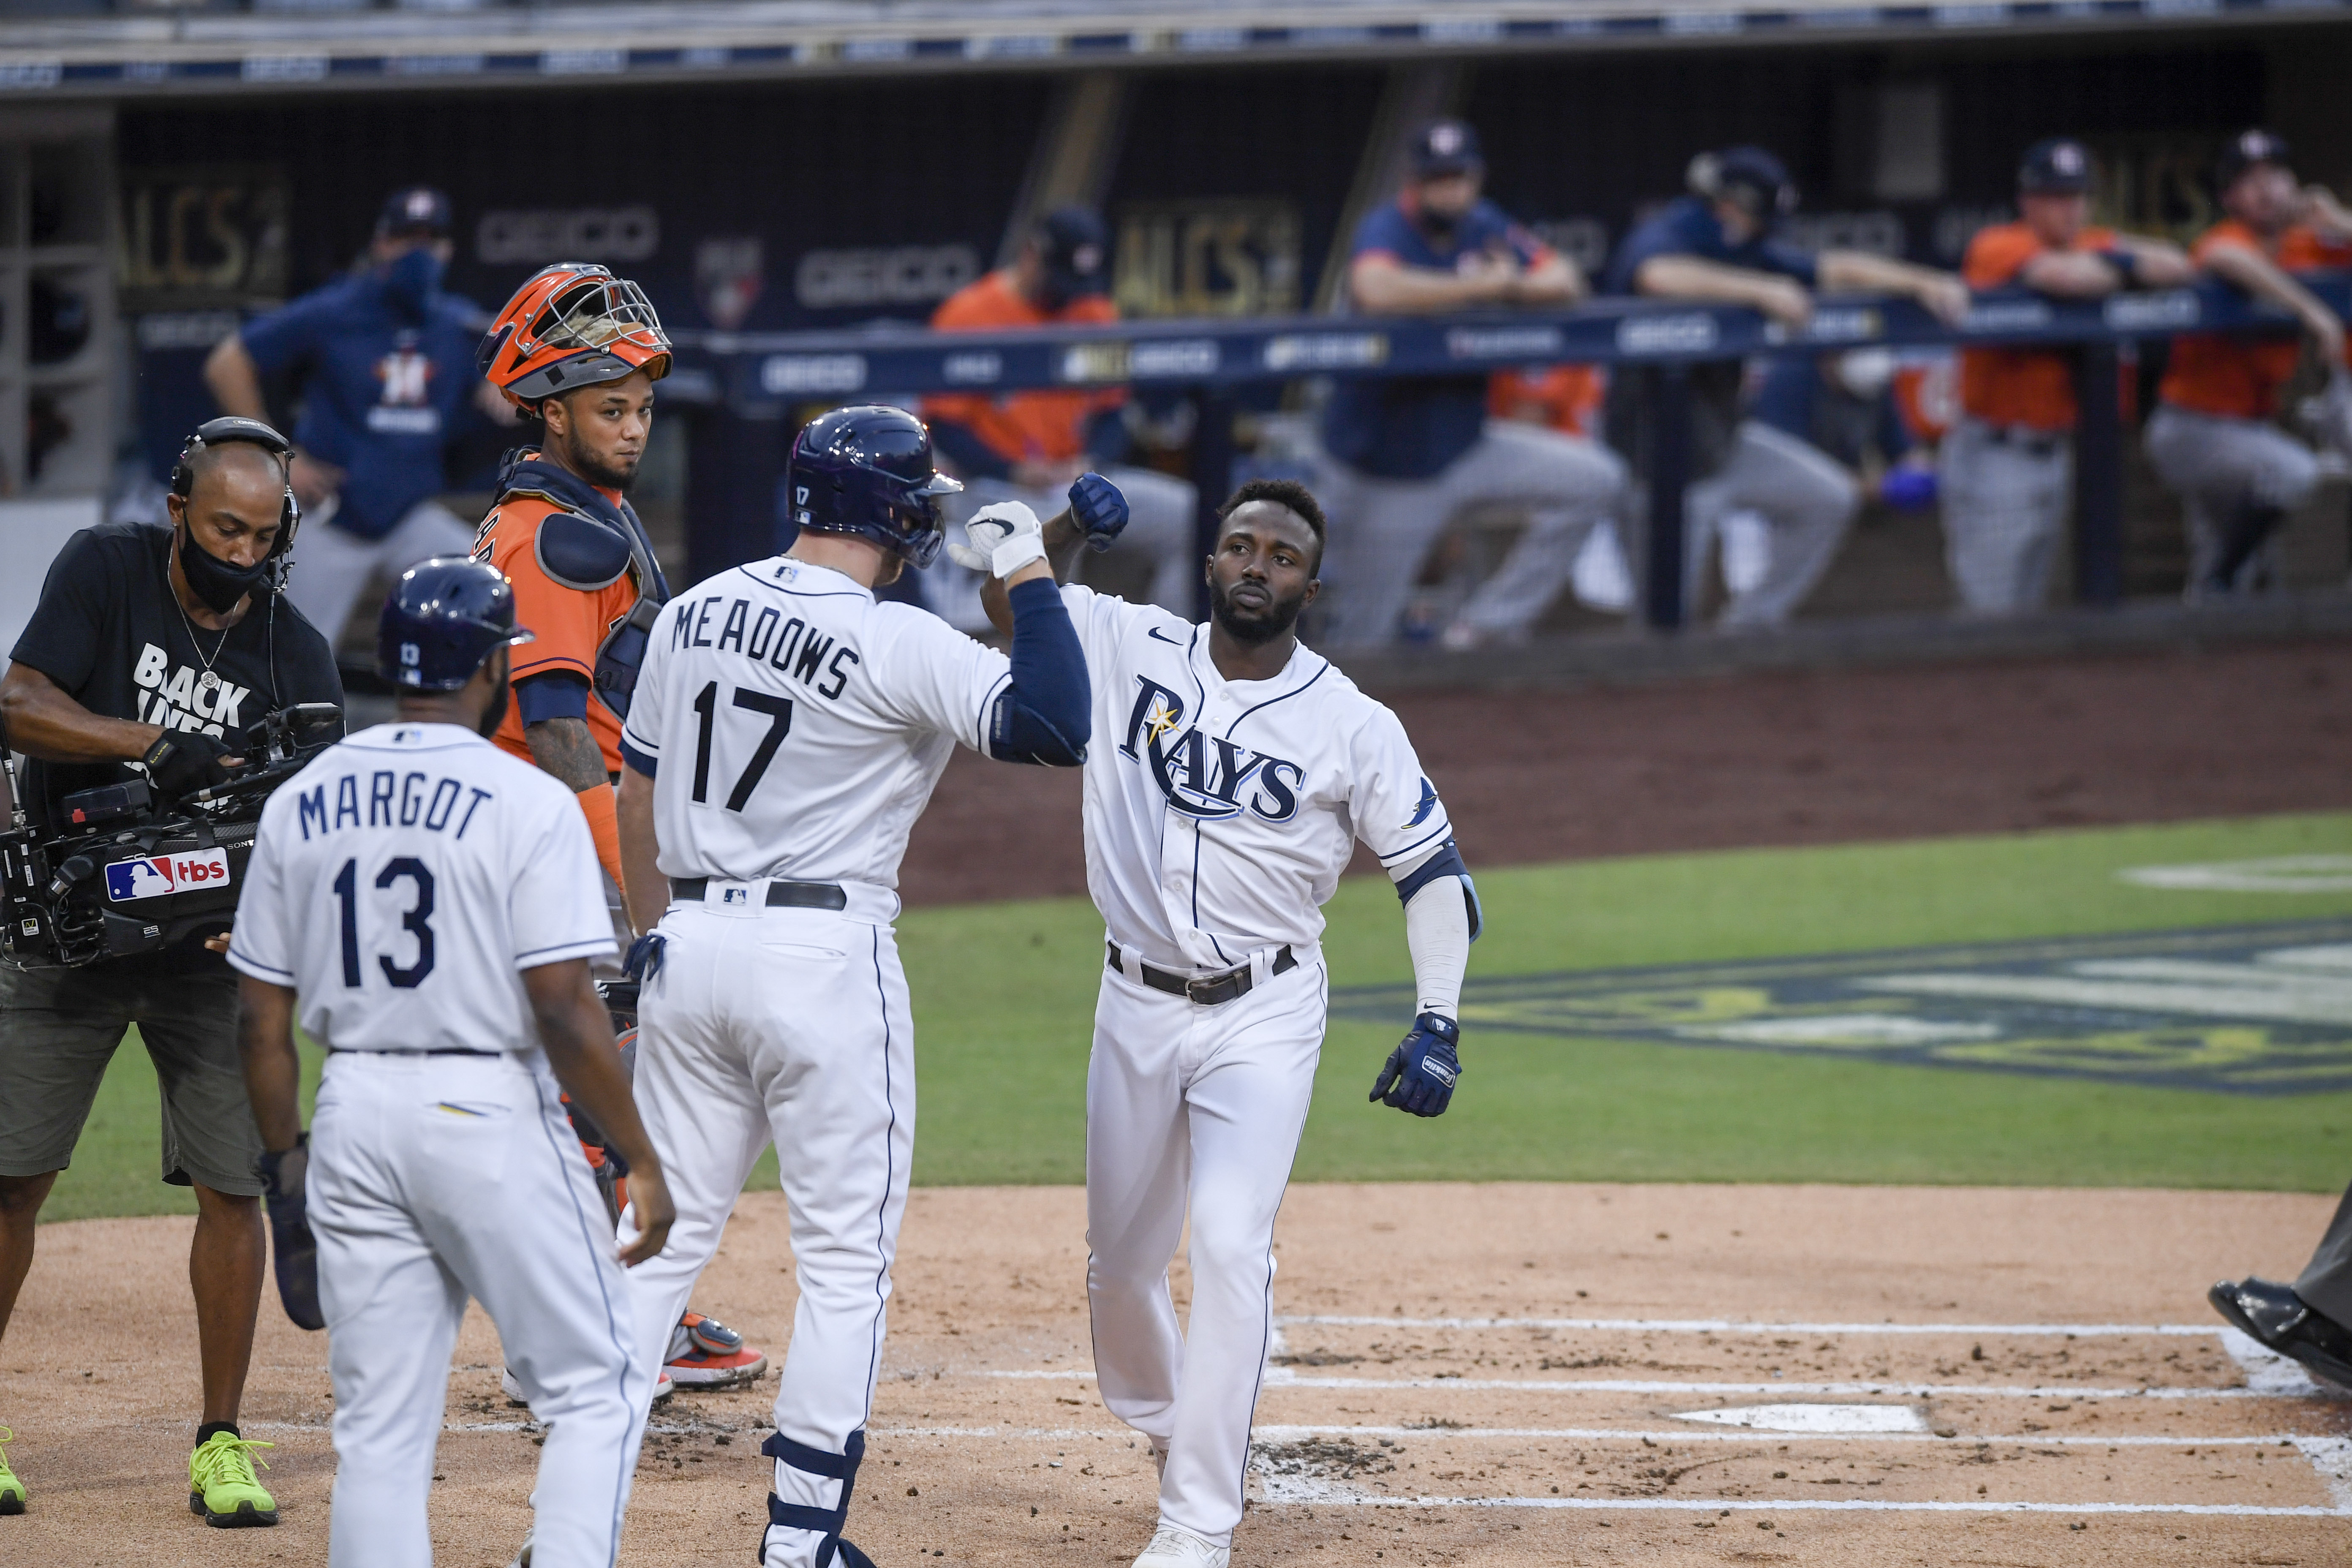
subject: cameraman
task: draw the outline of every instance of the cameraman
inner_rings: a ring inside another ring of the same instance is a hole
[[[260,422],[229,417],[205,424],[184,450],[168,502],[173,529],[112,522],[78,531],[58,552],[0,685],[0,715],[9,745],[30,758],[18,788],[35,826],[57,823],[64,795],[134,777],[125,764],[141,764],[160,803],[229,779],[243,730],[272,710],[296,703],[343,701],[328,641],[278,594],[297,515],[288,486],[289,443]],[[255,1163],[261,1151],[243,1083],[236,1043],[236,984],[215,940],[72,968],[0,971],[0,1335],[32,1261],[37,1212],[72,1152],[114,1050],[135,1023],[162,1084],[162,1180],[194,1188],[199,1211],[189,1261],[200,1342],[204,1405],[190,1468],[191,1489],[214,1524],[275,1523],[277,1505],[258,1484],[236,1424],[266,1260]]]

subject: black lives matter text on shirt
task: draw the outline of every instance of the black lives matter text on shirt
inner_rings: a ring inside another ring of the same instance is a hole
[[[303,702],[343,702],[340,679],[328,641],[284,599],[257,601],[226,635],[195,625],[183,614],[169,584],[173,531],[138,523],[108,523],[76,532],[51,563],[37,607],[12,650],[11,658],[37,669],[95,715],[225,736],[236,734],[278,708]],[[27,813],[44,822],[63,795],[135,775],[120,763],[26,764],[24,785]]]

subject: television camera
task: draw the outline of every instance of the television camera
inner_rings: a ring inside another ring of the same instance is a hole
[[[278,710],[245,730],[241,752],[247,762],[225,782],[174,801],[160,799],[146,780],[133,779],[66,795],[47,826],[27,826],[20,805],[14,826],[0,838],[0,954],[17,968],[76,967],[108,958],[156,952],[226,931],[231,923],[261,811],[269,795],[342,735],[343,713],[333,704],[313,703]]]

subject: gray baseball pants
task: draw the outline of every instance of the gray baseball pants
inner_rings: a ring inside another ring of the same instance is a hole
[[[2160,478],[2181,497],[2190,553],[2189,595],[2195,598],[2207,585],[2233,528],[2250,507],[2291,512],[2308,500],[2319,479],[2318,461],[2310,449],[2267,422],[2208,415],[2162,404],[2146,427],[2146,450]],[[2241,565],[2231,585],[2241,589],[2273,574],[2275,535]]]
[[[1714,474],[1688,487],[1685,496],[1684,606],[1696,605],[1708,555],[1725,517],[1745,510],[1764,516],[1770,529],[1769,558],[1762,578],[1727,602],[1717,621],[1725,628],[1769,626],[1784,624],[1827,571],[1860,505],[1859,487],[1851,471],[1811,444],[1775,427],[1752,420],[1741,422],[1728,461]],[[1629,509],[1627,558],[1637,584],[1645,575],[1647,553],[1646,505]]]
[[[1586,534],[1618,508],[1625,485],[1625,466],[1616,455],[1596,443],[1519,422],[1488,419],[1478,442],[1439,474],[1423,480],[1369,477],[1338,461],[1327,461],[1321,496],[1330,524],[1323,570],[1324,644],[1334,647],[1377,645],[1392,638],[1423,562],[1457,510],[1480,501],[1525,501],[1536,504],[1564,545],[1542,544],[1564,562],[1531,610],[1516,599],[1511,613],[1522,626],[1532,622],[1563,583]],[[1496,578],[1511,576],[1521,552],[1516,548]]]
[[[1979,614],[2006,615],[2039,608],[2046,598],[2072,489],[2072,442],[2069,434],[1997,426],[1965,416],[1947,436],[1938,458],[1948,574],[1964,608]]]

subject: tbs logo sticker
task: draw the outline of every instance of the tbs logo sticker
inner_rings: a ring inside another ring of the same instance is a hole
[[[226,850],[215,848],[110,863],[104,868],[109,899],[112,901],[128,901],[164,896],[207,887],[226,885],[231,879]]]

